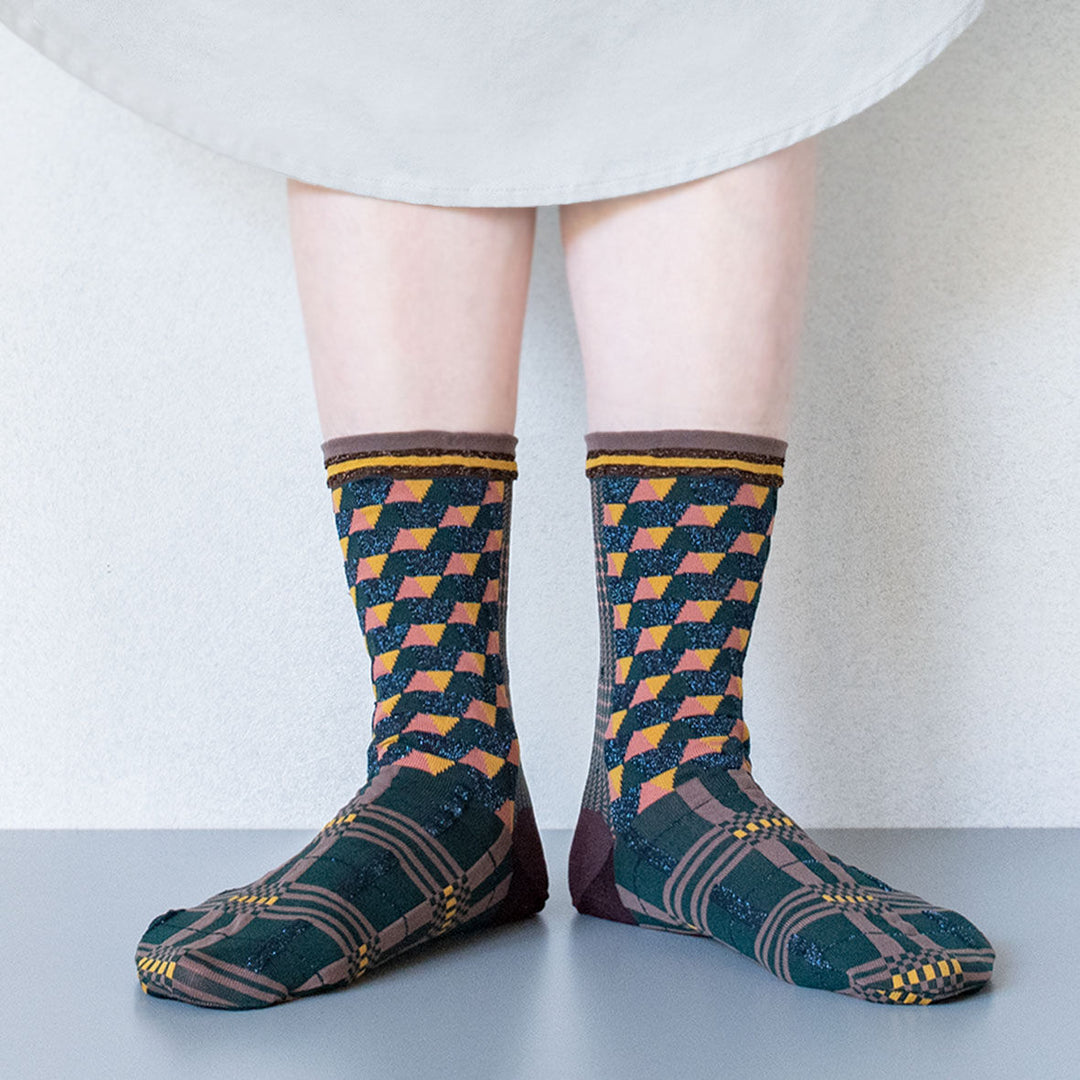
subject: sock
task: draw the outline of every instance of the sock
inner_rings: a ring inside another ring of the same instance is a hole
[[[204,1006],[237,1009],[265,1006],[348,985],[374,967],[435,938],[534,914],[545,905],[548,876],[522,770],[510,702],[504,644],[512,481],[516,475],[515,436],[420,430],[329,439],[323,448],[346,574],[370,657],[376,700],[366,782],[301,851],[255,881],[221,891],[191,908],[170,910],[152,920],[136,950],[136,967],[144,992]]]
[[[990,977],[995,952],[968,919],[899,890],[823,851],[763,792],[751,775],[750,741],[743,715],[742,671],[770,545],[786,442],[728,431],[648,431],[587,434],[586,472],[591,485],[602,646],[593,759],[570,855],[570,889],[578,911],[627,923],[714,938],[736,949],[786,981],[884,1003],[928,1004],[979,986]]]

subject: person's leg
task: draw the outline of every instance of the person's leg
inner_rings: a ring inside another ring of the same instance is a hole
[[[292,245],[321,425],[325,439],[366,432],[435,429],[501,433],[513,433],[516,409],[519,357],[535,230],[536,208],[438,207],[358,196],[289,180],[289,205]]]
[[[548,894],[546,868],[519,761],[505,658],[506,595],[512,480],[516,477],[514,423],[518,359],[534,232],[534,210],[430,207],[361,197],[290,181],[289,205],[295,263],[323,435],[324,460],[348,584],[370,655],[375,704],[366,783],[301,851],[249,885],[224,890],[191,908],[169,910],[152,921],[135,951],[137,971],[145,992],[214,1008],[253,1008],[347,985],[373,967],[438,936],[530,915],[542,907]]]
[[[586,470],[591,486],[602,643],[593,762],[571,851],[571,893],[579,911],[629,923],[719,938],[787,981],[880,1002],[926,1004],[979,986],[989,978],[995,954],[984,936],[966,919],[899,890],[825,852],[764,794],[750,773],[749,735],[742,716],[742,672],[770,543],[785,454],[791,383],[801,324],[814,191],[814,147],[807,141],[711,177],[642,195],[561,207],[569,282],[586,369],[589,398]]]
[[[791,381],[801,326],[814,195],[815,143],[809,139],[780,152],[700,180],[631,196],[565,205],[559,211],[570,291],[585,367],[590,431],[671,428],[718,428],[783,438],[787,432]]]

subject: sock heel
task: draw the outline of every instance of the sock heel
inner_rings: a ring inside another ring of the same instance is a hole
[[[549,896],[549,880],[540,836],[535,820],[533,809],[529,806],[518,810],[514,821],[513,844],[511,849],[512,873],[509,891],[498,907],[493,919],[492,924],[508,922],[531,917],[543,909]]]
[[[569,857],[569,885],[573,904],[579,912],[623,923],[636,924],[636,920],[619,898],[615,883],[614,864],[614,839],[601,813],[582,807],[572,841]]]

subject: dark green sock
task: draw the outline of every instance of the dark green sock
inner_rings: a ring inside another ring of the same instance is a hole
[[[965,918],[893,887],[821,850],[761,789],[750,774],[749,735],[742,716],[742,671],[769,548],[786,443],[736,432],[686,431],[591,433],[587,438],[600,604],[602,655],[593,761],[571,852],[571,891],[578,910],[618,921],[712,937],[748,955],[783,980],[879,1002],[924,1005],[975,988],[989,979],[995,955],[987,939]]]
[[[301,851],[254,882],[223,890],[191,908],[171,910],[153,919],[136,950],[136,969],[145,992],[199,1005],[235,1009],[260,1007],[347,985],[373,967],[437,937],[534,914],[547,900],[547,871],[523,776],[510,703],[504,645],[512,480],[516,476],[514,436],[432,431],[353,436],[323,444],[347,578],[367,643],[376,698],[367,782]]]

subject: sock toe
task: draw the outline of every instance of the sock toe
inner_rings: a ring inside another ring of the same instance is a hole
[[[289,922],[270,924],[258,917],[258,911],[238,912],[235,905],[218,904],[194,909],[173,909],[153,919],[136,950],[136,971],[145,993],[212,1007],[235,1009],[262,1007],[288,999],[291,984],[303,982],[311,972],[297,968],[295,962],[304,950],[294,950],[291,959],[293,969],[287,982],[272,976],[272,959],[285,939],[295,940],[298,930],[308,929],[308,925]]]
[[[898,955],[884,956],[881,961],[849,970],[850,993],[868,1000],[890,1004],[925,1005],[955,997],[979,988],[990,978],[995,957],[994,951],[985,937],[970,921],[955,911],[935,907],[910,894],[899,893],[895,907],[879,894],[877,917],[887,925],[892,936],[906,942],[905,951]]]
[[[893,964],[880,979],[855,985],[853,980],[852,994],[870,1001],[888,1004],[925,1005],[957,996],[974,988],[960,960],[948,952],[930,952],[918,957],[907,957]]]
[[[145,957],[137,962],[139,978],[144,991],[153,996],[173,999],[204,1006],[227,1009],[257,1008],[278,1003],[290,997],[286,986],[257,973],[220,960],[210,952],[197,949],[180,949],[171,957]]]

